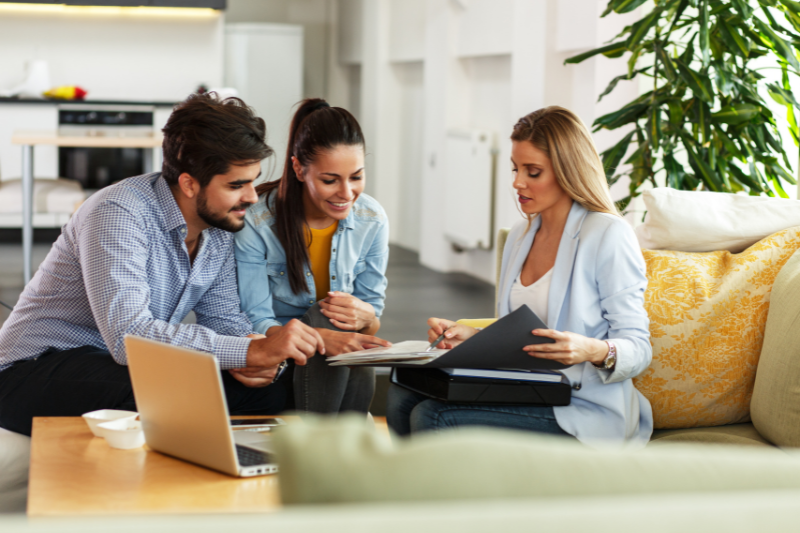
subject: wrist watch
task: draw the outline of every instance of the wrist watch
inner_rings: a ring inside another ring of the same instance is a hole
[[[611,341],[605,341],[609,348],[608,353],[603,361],[599,363],[592,363],[595,367],[609,370],[613,370],[615,366],[617,357],[617,352],[615,344]]]

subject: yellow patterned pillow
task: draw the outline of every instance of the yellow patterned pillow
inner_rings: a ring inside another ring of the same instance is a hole
[[[773,281],[784,264],[800,246],[800,226],[780,231],[760,241],[737,255],[726,251],[703,253],[643,250],[647,266],[648,286],[645,296],[645,307],[649,315],[653,360],[648,370],[633,381],[636,387],[653,405],[655,428],[681,428],[714,426],[748,421],[750,404],[758,361],[761,350]]]

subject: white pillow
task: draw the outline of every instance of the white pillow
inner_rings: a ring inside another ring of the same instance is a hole
[[[738,253],[767,236],[784,229],[800,225],[800,201],[776,198],[750,196],[726,193],[683,191],[662,187],[643,192],[647,212],[645,222],[635,230],[640,246],[645,249],[693,252],[706,252],[722,250]]]

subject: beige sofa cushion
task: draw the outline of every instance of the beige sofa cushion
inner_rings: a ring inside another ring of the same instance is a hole
[[[650,446],[671,443],[730,444],[744,446],[773,446],[767,440],[762,437],[751,423],[743,423],[712,427],[681,429],[669,429],[655,430],[651,438]]]
[[[30,437],[15,433],[0,427],[0,513],[17,512],[24,512],[26,507],[30,456]]]
[[[313,503],[416,501],[471,499],[576,497],[598,495],[641,495],[651,493],[734,491],[800,488],[800,452],[786,452],[773,448],[701,445],[659,446],[635,452],[590,449],[571,439],[538,435],[526,432],[483,428],[424,433],[394,442],[367,425],[361,416],[324,419],[306,419],[306,423],[291,424],[276,431],[273,440],[281,475],[280,488],[283,501],[288,504]]]
[[[766,438],[778,446],[800,447],[800,253],[795,253],[784,266],[774,283],[764,339],[751,404],[751,416],[754,426]]]
[[[647,266],[648,285],[645,295],[645,307],[649,316],[653,361],[646,372],[634,379],[635,386],[652,404],[656,429],[704,427],[741,423],[750,421],[750,402],[761,349],[773,282],[783,266],[800,246],[800,226],[780,231],[760,241],[738,255],[725,251],[702,253],[642,250]]]

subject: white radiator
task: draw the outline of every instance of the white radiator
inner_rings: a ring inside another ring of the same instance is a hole
[[[452,243],[456,249],[489,249],[493,248],[494,220],[494,174],[496,153],[494,133],[488,130],[448,130],[446,142],[446,190],[444,199],[445,223],[444,233],[446,239]]]

